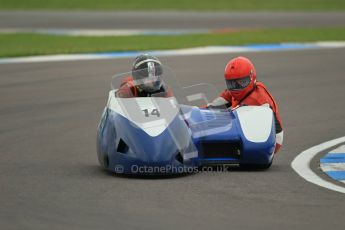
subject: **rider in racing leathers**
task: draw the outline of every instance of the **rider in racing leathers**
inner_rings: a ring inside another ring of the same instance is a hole
[[[272,95],[269,92],[264,84],[256,81],[256,71],[252,62],[248,59],[244,57],[238,57],[229,61],[226,66],[224,75],[227,87],[227,89],[222,92],[218,98],[217,98],[207,106],[211,107],[224,106],[230,107],[233,109],[239,106],[253,105],[262,106],[269,106],[273,111],[275,119],[276,131],[276,140],[275,153],[278,152],[283,142],[283,131],[282,122],[279,113],[278,106]]]
[[[153,95],[158,95],[162,97],[172,97],[172,91],[168,87],[161,79],[163,72],[162,65],[158,58],[147,54],[143,54],[136,57],[132,69],[132,76],[126,77],[124,80],[123,78],[121,86],[115,95],[118,97],[122,97],[126,98],[133,97],[150,97]]]

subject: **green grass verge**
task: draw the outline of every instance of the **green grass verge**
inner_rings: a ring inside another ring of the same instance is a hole
[[[345,41],[345,28],[310,28],[308,29],[271,29],[248,31],[239,31],[231,33],[215,34],[209,34],[162,36],[128,36],[118,37],[114,36],[108,37],[77,37],[48,35],[30,34],[0,34],[0,57],[8,57],[34,55],[57,54],[96,52],[125,51],[144,50],[167,49],[185,48],[202,46],[217,45],[240,45],[264,43],[295,42],[305,42],[335,40],[340,41]]]
[[[208,0],[147,0],[143,1],[139,0],[134,0],[130,1],[126,0],[47,0],[0,0],[0,9],[76,9],[99,10],[179,10],[222,10],[226,11],[243,10],[304,10],[308,11],[313,10],[345,10],[345,0],[218,0],[214,1]]]

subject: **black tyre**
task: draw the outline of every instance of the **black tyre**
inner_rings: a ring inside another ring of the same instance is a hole
[[[272,164],[272,160],[270,163],[266,164],[240,164],[240,168],[246,170],[266,170],[270,168]]]

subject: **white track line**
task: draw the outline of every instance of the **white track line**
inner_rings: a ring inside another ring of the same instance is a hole
[[[325,180],[320,177],[311,170],[310,165],[311,160],[320,152],[339,144],[345,142],[345,136],[340,138],[339,138],[326,142],[320,144],[316,146],[310,148],[302,152],[292,161],[291,166],[301,177],[310,182],[325,188],[345,194],[345,187],[339,186]]]
[[[66,61],[96,60],[103,59],[133,58],[142,53],[149,53],[156,56],[172,56],[195,55],[220,54],[229,53],[265,52],[283,51],[292,50],[312,49],[335,48],[341,48],[345,47],[345,41],[335,42],[330,41],[328,42],[304,43],[293,43],[271,44],[264,44],[241,46],[215,46],[199,47],[184,49],[168,50],[138,51],[120,52],[79,54],[50,55],[12,58],[0,58],[0,64],[19,63],[34,63],[43,62]]]
[[[30,33],[52,35],[75,36],[90,36],[94,37],[105,36],[122,36],[145,35],[178,35],[193,34],[197,34],[212,33],[212,30],[205,30],[195,29],[191,30],[183,29],[168,30],[156,29],[147,30],[141,29],[114,29],[116,30],[108,29],[101,30],[93,29],[32,29],[22,28],[14,29],[10,28],[8,29],[0,29],[0,34],[7,34],[26,33]]]

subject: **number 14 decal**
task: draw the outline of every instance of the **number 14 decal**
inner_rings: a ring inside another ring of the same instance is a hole
[[[160,113],[158,109],[152,109],[151,111],[148,109],[143,109],[145,110],[141,110],[144,112],[145,116],[145,117],[149,117],[150,115],[160,117]]]

